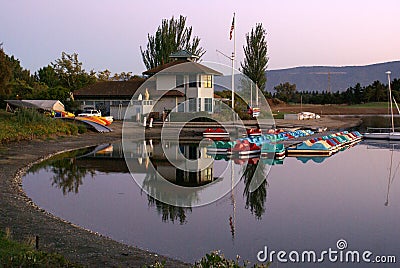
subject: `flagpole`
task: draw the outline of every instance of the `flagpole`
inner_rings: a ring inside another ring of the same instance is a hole
[[[234,113],[234,91],[235,93],[234,84],[234,69],[235,65],[234,65],[236,49],[236,33],[235,35],[236,29],[234,28],[236,28],[234,24],[235,24],[235,12],[233,15],[233,25],[232,23],[233,31],[233,51],[231,59],[232,61],[232,79],[231,83],[232,99],[232,109]],[[234,115],[235,117],[235,112]]]

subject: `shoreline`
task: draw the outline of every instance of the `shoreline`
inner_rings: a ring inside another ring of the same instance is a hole
[[[14,239],[21,241],[33,236],[39,236],[40,241],[39,249],[49,252],[55,252],[64,256],[72,262],[89,266],[126,267],[140,267],[153,264],[157,261],[165,261],[165,267],[188,267],[190,264],[138,248],[126,245],[94,232],[83,228],[55,216],[39,207],[27,196],[22,187],[22,178],[32,165],[45,160],[55,155],[63,152],[104,143],[109,143],[121,140],[122,136],[122,122],[115,122],[112,127],[115,131],[108,133],[98,133],[90,132],[76,136],[59,137],[52,139],[15,142],[0,146],[0,185],[1,189],[0,210],[0,229],[10,228]],[[294,125],[299,124],[305,127],[316,126],[324,126],[330,129],[347,128],[357,126],[362,120],[358,118],[349,120],[325,118],[301,121],[293,120],[275,120],[277,125],[282,124]],[[153,136],[159,135],[161,128],[153,128],[148,132]]]
[[[113,142],[121,139],[122,122],[116,122],[114,126],[115,131],[110,133],[88,133],[77,136],[59,137],[55,139],[14,142],[0,147],[0,185],[1,189],[0,210],[0,229],[10,228],[14,240],[23,241],[30,237],[39,236],[39,249],[47,252],[58,253],[62,255],[72,262],[90,267],[140,267],[153,264],[157,261],[165,261],[165,267],[188,267],[189,264],[132,246],[126,245],[94,232],[82,228],[55,216],[37,206],[25,193],[22,188],[22,178],[26,172],[32,165],[59,153],[84,147],[96,145],[100,143]]]

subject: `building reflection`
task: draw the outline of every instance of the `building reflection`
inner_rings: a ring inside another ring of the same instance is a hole
[[[148,140],[146,141],[131,141],[124,145],[125,151],[121,142],[106,144],[57,156],[57,159],[51,159],[42,163],[41,166],[51,170],[53,174],[52,185],[61,189],[64,194],[73,193],[78,193],[79,187],[83,182],[84,177],[88,175],[93,177],[95,172],[110,173],[128,173],[132,171],[134,175],[143,176],[142,191],[147,193],[149,207],[154,207],[160,215],[163,221],[186,223],[186,214],[192,212],[191,207],[200,200],[198,194],[202,186],[222,180],[222,178],[214,177],[214,162],[207,162],[213,157],[206,154],[206,148],[190,143],[173,144],[173,143]],[[243,194],[245,201],[245,206],[259,220],[265,212],[268,182],[266,180],[265,167],[269,165],[282,164],[273,159],[254,158],[256,159],[243,159],[232,161],[232,165],[244,165],[240,176],[245,186]],[[205,163],[211,163],[202,170],[193,172],[177,168],[170,160],[179,165],[183,164],[185,158],[191,160],[198,160],[199,166]],[[165,185],[157,178],[162,178],[166,181],[183,187],[171,197]],[[254,191],[250,190],[251,182],[261,185]],[[231,216],[231,229],[234,234],[234,212]],[[168,200],[168,204],[158,200]],[[129,171],[126,161],[131,165]],[[200,187],[193,191],[193,187]],[[169,161],[165,155],[169,155]]]
[[[182,154],[186,159],[198,161],[199,166],[204,165],[206,159],[212,158],[206,154],[206,148],[202,148],[195,144],[190,143],[184,144],[175,144],[167,142],[161,143],[157,141],[148,140],[139,142],[129,141],[124,145],[126,150],[124,153],[121,142],[112,144],[102,145],[92,150],[94,151],[76,160],[78,165],[84,167],[97,170],[101,172],[109,173],[113,172],[128,173],[129,171],[125,162],[125,157],[131,166],[131,171],[135,174],[147,174],[155,171],[165,179],[177,185],[188,187],[195,187],[205,185],[212,182],[217,179],[213,177],[213,163],[202,170],[194,172],[185,170],[178,168],[166,158],[166,153],[176,163],[183,166],[185,159],[180,158],[178,154]],[[154,168],[150,168],[150,163]]]

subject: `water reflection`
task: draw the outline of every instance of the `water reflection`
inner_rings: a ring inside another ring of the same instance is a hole
[[[221,249],[227,257],[234,258],[236,254],[255,263],[257,252],[265,246],[275,250],[311,249],[321,251],[329,247],[335,248],[335,243],[340,237],[349,241],[349,249],[370,250],[377,254],[399,254],[399,228],[400,190],[398,180],[400,165],[400,147],[386,142],[379,145],[363,142],[351,149],[323,159],[314,158],[302,159],[288,158],[277,160],[261,158],[226,160],[222,157],[209,167],[212,172],[208,178],[204,175],[196,174],[196,180],[190,181],[189,176],[183,183],[206,183],[210,184],[231,183],[231,171],[242,180],[231,192],[216,202],[202,207],[190,207],[202,193],[198,192],[188,197],[186,207],[168,205],[149,196],[134,183],[127,168],[120,143],[113,144],[58,156],[34,167],[23,181],[23,187],[29,197],[42,208],[77,225],[100,233],[127,244],[144,248],[190,262],[194,261],[213,249]],[[148,168],[153,162],[163,174],[172,174],[170,184],[176,182],[176,168],[158,160],[162,158],[160,147],[165,145],[154,141],[133,143],[129,161],[134,162],[137,175],[142,176],[148,191],[162,193],[155,184],[158,173],[148,172]],[[190,149],[191,144],[181,144],[184,148],[169,143],[170,149],[191,152],[192,156],[203,157],[202,149]],[[268,177],[256,191],[251,192],[251,185],[264,177]],[[71,182],[72,173],[77,173],[76,181]],[[267,173],[262,173],[271,165],[275,166]],[[69,175],[65,173],[64,168],[73,170]],[[86,177],[81,176],[86,169]],[[62,194],[69,191],[74,194]],[[179,186],[183,189],[190,186]]]
[[[400,150],[400,143],[395,141],[391,141],[391,142],[383,140],[365,140],[364,142],[369,150],[386,150],[391,153],[390,154],[389,168],[387,183],[386,199],[384,204],[385,206],[389,206],[389,201],[390,189],[395,179],[399,169],[400,165],[400,160],[396,163],[394,163],[394,153],[395,151],[399,152]]]
[[[210,183],[217,183],[225,178],[232,181],[231,201],[234,208],[235,204],[233,189],[234,170],[239,169],[238,174],[244,185],[242,194],[245,199],[245,207],[254,215],[256,219],[261,220],[266,210],[269,166],[283,164],[284,160],[280,160],[262,157],[229,159],[220,155],[213,156],[215,161],[203,170],[195,172],[188,171],[177,168],[165,158],[165,151],[174,156],[180,153],[188,159],[210,159],[211,155],[207,155],[205,148],[193,143],[186,143],[176,144],[150,140],[130,142],[128,152],[124,152],[121,142],[110,144],[104,144],[97,146],[63,154],[35,166],[31,169],[31,173],[42,168],[52,172],[51,185],[62,190],[63,194],[78,193],[86,175],[94,178],[96,171],[107,174],[112,173],[129,173],[124,157],[128,157],[129,163],[133,166],[134,174],[143,176],[143,180],[140,193],[147,192],[148,207],[155,207],[163,222],[178,222],[182,224],[187,223],[187,213],[192,212],[192,205],[198,201],[200,191],[185,191],[185,187],[197,187],[206,185]],[[183,200],[187,202],[173,205],[158,201],[165,199],[163,188],[159,183],[165,179],[170,183],[182,186],[182,191],[176,192],[175,196],[183,196],[177,200]],[[301,163],[322,163],[329,157],[296,157]],[[234,210],[229,217],[232,235],[234,236],[234,220],[235,216]],[[214,165],[221,166],[229,170],[224,174],[220,171],[214,175]],[[251,184],[260,185],[254,192]],[[389,186],[393,181],[394,177],[389,180]],[[154,168],[150,169],[150,163]]]
[[[83,180],[87,175],[91,175],[92,179],[95,173],[95,168],[88,168],[84,166],[77,164],[77,156],[87,153],[91,149],[84,149],[65,153],[52,158],[49,160],[38,164],[33,166],[30,170],[30,172],[34,173],[40,169],[43,168],[48,171],[52,172],[53,176],[51,178],[51,185],[60,189],[63,193],[63,195],[67,195],[69,193],[73,193],[77,194],[79,191],[79,187],[83,184]]]
[[[265,213],[265,207],[267,195],[267,190],[268,184],[267,179],[267,175],[265,171],[265,167],[266,163],[262,161],[257,161],[248,164],[245,168],[244,173],[243,171],[242,179],[245,185],[243,195],[246,199],[245,206],[246,209],[250,209],[251,213],[253,213],[257,219],[261,219],[263,214]],[[261,182],[260,186],[254,191],[250,193],[250,184],[255,180]]]
[[[175,221],[179,221],[180,224],[184,224],[187,223],[186,216],[186,214],[192,212],[192,208],[182,207],[173,206],[159,201],[155,199],[149,195],[147,195],[149,208],[155,206],[157,211],[159,215],[161,215],[163,223],[164,222],[169,222],[175,223]]]
[[[178,222],[182,225],[188,221],[186,215],[192,211],[191,205],[199,200],[198,191],[185,192],[185,188],[175,194],[184,196],[181,200],[187,200],[188,203],[172,205],[157,200],[164,198],[162,188],[159,183],[161,177],[169,182],[184,187],[196,187],[220,181],[233,175],[229,170],[239,169],[238,173],[245,186],[243,192],[246,201],[245,208],[250,210],[257,219],[261,219],[265,211],[268,184],[266,180],[267,175],[265,171],[267,165],[283,164],[283,160],[277,160],[266,158],[235,159],[231,161],[225,157],[215,156],[215,161],[218,165],[230,168],[222,177],[223,172],[219,171],[219,174],[214,174],[214,163],[203,170],[196,172],[185,171],[177,168],[165,158],[164,150],[175,153],[179,152],[189,159],[208,159],[212,157],[206,154],[206,150],[193,143],[180,144],[162,143],[158,141],[148,140],[149,141],[131,142],[129,152],[124,153],[121,142],[112,144],[105,144],[59,155],[58,156],[33,167],[29,172],[34,172],[42,168],[52,172],[51,185],[62,190],[64,195],[79,192],[79,187],[83,184],[85,176],[95,177],[96,171],[107,174],[114,173],[130,173],[125,163],[124,156],[128,156],[130,164],[134,166],[135,175],[140,175],[144,177],[141,189],[147,192],[148,206],[155,207],[164,222]],[[251,183],[261,184],[254,193],[249,190]],[[232,235],[234,232],[234,215],[230,216]],[[154,167],[156,172],[149,168],[150,162]],[[233,165],[229,167],[229,162]]]

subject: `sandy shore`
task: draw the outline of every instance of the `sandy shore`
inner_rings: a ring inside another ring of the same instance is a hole
[[[22,240],[34,236],[40,236],[40,249],[50,252],[60,253],[72,261],[93,267],[139,267],[152,264],[156,261],[166,261],[166,267],[187,267],[187,264],[140,249],[122,244],[84,229],[80,228],[53,216],[37,207],[26,195],[22,189],[22,182],[21,178],[33,163],[44,160],[54,154],[64,151],[120,140],[122,132],[122,122],[115,122],[112,126],[115,132],[100,134],[90,132],[82,135],[69,137],[60,137],[52,139],[17,142],[4,145],[0,147],[0,189],[1,193],[0,204],[0,229],[10,228],[15,239]],[[354,118],[338,119],[327,117],[316,120],[299,121],[277,120],[276,125],[324,127],[331,129],[349,128],[360,124],[360,118]],[[153,135],[158,134],[160,129],[153,129],[149,132]]]

